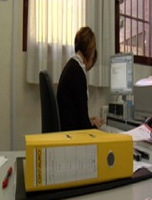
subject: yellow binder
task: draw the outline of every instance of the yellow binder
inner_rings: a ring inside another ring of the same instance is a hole
[[[77,131],[70,131],[57,133],[45,134],[30,135],[26,135],[26,156],[25,179],[25,183],[26,191],[33,191],[65,188],[85,185],[108,181],[127,177],[131,177],[133,173],[133,144],[132,137],[128,135],[118,134],[112,134],[93,129]]]

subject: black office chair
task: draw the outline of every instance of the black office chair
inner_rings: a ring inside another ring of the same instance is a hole
[[[47,71],[41,71],[39,74],[40,92],[41,104],[41,108],[42,126],[42,133],[47,133],[61,131],[60,124],[60,119],[59,114],[57,101],[55,95],[51,78],[48,73]]]

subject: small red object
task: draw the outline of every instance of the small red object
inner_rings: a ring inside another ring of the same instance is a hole
[[[12,167],[9,167],[9,168],[5,177],[2,183],[2,187],[3,189],[7,187],[9,178],[12,173]]]

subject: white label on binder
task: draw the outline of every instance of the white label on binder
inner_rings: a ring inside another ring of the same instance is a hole
[[[85,180],[91,178],[97,178],[97,145],[80,145],[78,146],[54,147],[46,148],[46,156],[45,165],[46,171],[45,169],[46,175],[45,174],[46,179],[46,184],[49,185],[53,184],[70,182],[75,181]]]

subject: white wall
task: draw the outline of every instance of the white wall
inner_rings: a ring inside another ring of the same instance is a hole
[[[12,11],[13,1],[9,1],[3,2],[1,0],[0,5],[0,72],[0,122],[0,150],[6,150],[10,148],[11,144],[11,133],[10,135],[11,129],[11,70],[12,50],[12,17],[13,13]]]
[[[17,77],[12,77],[15,79],[16,83],[16,88],[14,88],[14,90],[16,89],[16,100],[14,103],[14,107],[16,107],[16,114],[14,115],[16,118],[14,121],[14,130],[12,130],[16,139],[14,142],[15,145],[17,150],[20,149],[24,149],[25,147],[25,140],[24,136],[25,134],[29,134],[40,133],[41,131],[41,120],[40,105],[39,86],[37,85],[27,84],[25,80],[26,78],[26,52],[22,52],[22,27],[23,17],[22,19],[23,13],[23,1],[18,0],[14,0],[14,2],[18,10],[18,22],[15,18],[18,27],[18,31],[16,37],[19,40],[16,42],[17,50],[15,53],[17,59],[16,76]],[[17,11],[14,10],[15,14]]]
[[[27,84],[25,80],[26,72],[26,53],[22,51],[22,41],[23,1],[19,0],[8,0],[6,1],[0,1],[0,67],[1,71],[0,76],[0,121],[1,119],[0,128],[0,150],[11,150],[13,146],[13,148],[17,150],[21,150],[25,149],[25,143],[24,134],[32,134],[41,132],[41,115],[40,108],[39,87],[40,86],[36,85]],[[101,88],[89,87],[90,94],[89,107],[89,111],[90,115],[100,115],[101,106],[107,104],[108,100],[108,88]],[[136,70],[135,77],[137,79],[142,76],[146,76],[148,74],[152,72],[152,68],[144,68],[140,66],[136,66]]]
[[[0,88],[1,93],[0,102],[0,117],[1,121],[0,126],[0,150],[10,150],[14,147],[15,150],[25,149],[25,141],[24,134],[30,134],[37,133],[41,131],[41,121],[40,108],[39,89],[38,85],[30,85],[25,82],[26,58],[26,54],[22,50],[22,41],[23,1],[19,0],[9,0],[5,1],[0,1],[0,52],[0,66],[1,70],[0,77]],[[13,35],[15,32],[15,36]]]

